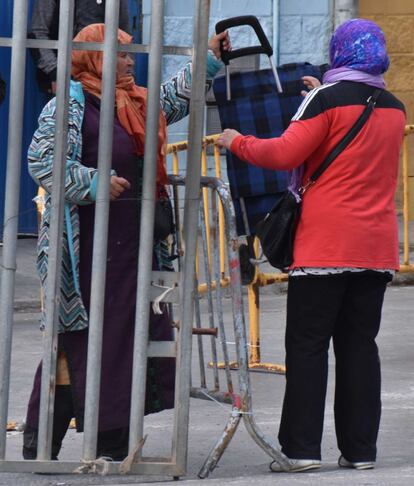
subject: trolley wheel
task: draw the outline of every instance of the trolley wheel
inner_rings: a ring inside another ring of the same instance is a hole
[[[180,480],[180,476],[173,476],[173,480],[176,481]]]

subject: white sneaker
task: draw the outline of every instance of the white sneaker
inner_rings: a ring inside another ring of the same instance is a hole
[[[305,459],[291,459],[284,455],[284,461],[279,463],[275,460],[268,466],[272,472],[299,472],[306,471],[314,469],[319,469],[321,466],[321,460]]]
[[[359,470],[364,470],[373,469],[375,465],[375,461],[369,461],[353,462],[349,461],[342,455],[341,455],[338,460],[338,464],[340,467],[349,468],[353,468]]]

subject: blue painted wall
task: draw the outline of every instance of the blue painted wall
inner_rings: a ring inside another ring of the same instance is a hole
[[[19,220],[18,231],[22,234],[32,234],[37,232],[37,217],[35,205],[32,200],[37,192],[37,187],[29,175],[27,169],[27,149],[37,124],[37,118],[46,101],[46,97],[38,91],[35,76],[35,69],[30,54],[27,54],[25,92],[21,94],[25,96],[23,136],[22,141],[22,156],[21,161],[22,169],[20,195]],[[10,74],[11,48],[0,48],[0,71],[7,84],[7,96],[0,109],[0,132],[1,136],[0,143],[0,239],[2,238],[3,230],[6,165],[7,149],[7,134],[13,127],[8,127],[8,117]],[[10,37],[12,33],[13,0],[1,0],[0,37]]]
[[[25,91],[24,124],[22,143],[22,156],[21,160],[22,170],[20,194],[19,221],[19,234],[30,234],[37,233],[37,215],[35,206],[32,200],[35,196],[38,188],[29,175],[27,169],[27,149],[37,125],[37,120],[41,110],[47,101],[47,96],[41,93],[38,89],[35,77],[35,68],[29,52],[27,54]],[[2,238],[3,230],[7,146],[7,135],[10,128],[8,118],[11,48],[0,48],[0,72],[7,85],[7,96],[0,108],[0,239]],[[0,37],[12,37],[13,0],[0,0]],[[141,0],[130,0],[129,5],[132,34],[135,42],[142,42],[142,33],[140,25]],[[138,54],[136,62],[136,77],[139,84],[146,87],[147,79],[147,70],[148,58],[147,54]],[[29,0],[29,20],[34,0]]]

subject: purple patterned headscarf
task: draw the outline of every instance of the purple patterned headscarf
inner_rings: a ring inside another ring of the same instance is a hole
[[[388,69],[390,62],[387,54],[385,38],[383,33],[379,26],[373,21],[362,19],[352,19],[340,25],[334,33],[330,41],[329,52],[331,66],[330,70],[326,72],[323,78],[323,83],[328,83],[340,81],[353,81],[365,83],[380,88],[385,88],[385,82],[382,74]]]
[[[330,41],[329,52],[331,68],[323,75],[323,84],[341,81],[351,81],[364,83],[381,89],[385,89],[385,82],[382,74],[387,71],[390,61],[387,54],[385,38],[383,32],[375,22],[364,19],[352,19],[341,24],[334,33]],[[298,190],[303,181],[304,166],[303,164],[290,173],[289,189],[297,196]]]
[[[386,44],[384,35],[381,29],[375,22],[364,19],[352,19],[340,25],[334,33],[330,41],[329,52],[331,67],[333,69],[341,67],[346,67],[374,75],[383,74],[388,68],[390,62],[386,50]]]
[[[337,28],[332,37],[329,47],[329,55],[331,63],[331,69],[324,74],[323,79],[323,83],[334,83],[338,81],[353,81],[368,84],[383,89],[385,88],[385,82],[382,74],[388,69],[390,62],[387,53],[384,34],[377,24],[371,20],[359,19],[352,19],[344,23]]]

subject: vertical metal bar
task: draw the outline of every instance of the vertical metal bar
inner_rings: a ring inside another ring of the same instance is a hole
[[[63,219],[67,147],[69,82],[70,75],[74,4],[74,0],[65,0],[60,3],[59,31],[57,69],[56,120],[53,163],[53,175],[51,201],[51,218],[49,244],[48,271],[45,300],[45,324],[43,348],[41,387],[39,422],[38,447],[37,459],[42,460],[49,460],[51,455],[51,446],[52,442],[57,350],[57,332],[60,302],[61,264],[62,247],[61,242],[64,218]]]
[[[177,465],[185,471],[187,460],[188,433],[192,339],[192,327],[194,307],[194,264],[196,256],[196,238],[194,238],[194,228],[197,228],[200,192],[200,166],[198,162],[201,157],[204,122],[205,90],[208,31],[210,8],[210,0],[195,0],[195,17],[193,35],[194,50],[193,55],[191,102],[191,108],[189,120],[189,136],[188,159],[192,164],[188,164],[186,182],[184,216],[185,257],[181,279],[182,296],[181,300],[182,318],[178,348],[177,365],[179,372],[176,380],[175,395],[176,410],[173,434],[173,455],[176,459]]]
[[[94,241],[93,245],[92,278],[88,346],[87,375],[85,401],[85,422],[83,452],[84,460],[95,460],[96,452],[99,414],[98,409],[100,390],[102,343],[106,273],[109,203],[110,181],[110,172],[112,161],[113,132],[115,97],[118,28],[119,22],[119,0],[115,0],[106,3],[105,12],[105,30],[102,81],[102,98],[99,127],[98,160],[98,177],[97,196],[95,206]]]
[[[183,252],[182,248],[181,233],[181,220],[180,209],[179,188],[177,185],[174,185],[173,188],[174,213],[175,227],[175,237],[176,253],[178,256],[177,263],[178,267],[178,271],[181,271],[181,256]]]
[[[207,303],[208,309],[209,327],[213,330],[215,326],[214,321],[214,310],[212,294],[211,271],[210,263],[208,258],[207,239],[205,216],[205,209],[202,204],[200,208],[200,212],[202,244],[202,248],[205,278],[207,290]],[[214,389],[218,391],[220,387],[219,383],[218,364],[216,339],[215,335],[210,337],[211,347],[212,363],[214,382]],[[219,280],[216,284],[216,288],[220,286]]]
[[[283,93],[283,89],[280,81],[279,76],[272,57],[270,55],[269,60],[269,62],[274,75],[275,80],[278,93]]]
[[[249,343],[250,347],[249,358],[249,364],[255,364],[260,363],[261,358],[260,353],[260,325],[259,302],[260,295],[259,292],[259,286],[257,282],[254,282],[248,285],[248,298],[249,320]]]
[[[137,13],[139,17],[138,20],[137,38],[136,42],[139,44],[142,44],[143,38],[143,0],[137,0]]]
[[[179,175],[179,162],[178,155],[176,151],[174,151],[173,154],[173,174],[177,176]]]
[[[405,135],[403,143],[402,173],[403,185],[403,265],[409,265],[410,256],[409,253],[409,192],[408,157],[408,146],[407,135]]]
[[[225,235],[224,220],[224,216],[222,204],[219,199],[219,217],[218,221],[219,227],[219,234],[220,256],[220,272],[221,278],[224,278],[225,274],[226,251],[225,248]]]
[[[212,247],[217,243],[218,231],[218,217],[217,198],[215,192],[209,186],[210,196],[210,202],[211,206],[208,208],[207,215],[209,219],[211,230],[209,241],[210,247],[210,252]],[[213,267],[211,263],[210,264],[212,278],[213,280],[214,276]],[[214,254],[211,260],[214,261]],[[211,251],[214,253],[214,250]]]
[[[200,254],[200,250],[198,242],[199,235],[199,231],[197,229],[197,238],[196,249],[196,253],[195,270],[196,278],[199,279],[200,273]]]
[[[256,268],[256,276],[251,284],[248,285],[248,298],[249,320],[249,343],[250,347],[249,358],[249,365],[260,363],[261,359],[260,328],[260,286],[257,280],[257,266]],[[259,240],[255,237],[253,245],[255,258],[257,258],[259,251]]]
[[[273,10],[272,14],[273,20],[273,50],[275,59],[277,64],[279,64],[280,46],[280,24],[279,20],[280,16],[280,0],[273,0]]]
[[[217,229],[219,225],[219,213],[215,211],[216,217],[216,222],[213,243],[214,265],[215,279],[216,285],[215,289],[216,295],[216,308],[219,331],[220,331],[220,340],[222,347],[224,365],[227,383],[227,388],[229,393],[233,393],[233,386],[230,369],[229,361],[229,357],[226,334],[224,323],[224,318],[222,296],[220,258],[220,242],[218,237],[217,239]],[[216,196],[213,200],[217,200]]]
[[[174,211],[176,231],[175,230],[176,242],[177,255],[181,256],[183,252],[182,248],[181,233],[181,223],[179,199],[179,188],[177,185],[173,185]],[[173,174],[177,176],[179,175],[179,160],[177,151],[174,150],[173,155]],[[177,261],[178,265],[178,270],[181,271],[181,257],[179,257]]]
[[[208,259],[208,263],[211,269],[211,233],[209,213],[209,192],[207,187],[203,187],[202,190],[203,199],[204,215],[204,222],[206,234],[206,243]],[[204,146],[202,150],[201,165],[201,175],[206,177],[207,173],[207,162],[206,147]]]
[[[9,121],[6,182],[5,187],[6,192],[5,197],[3,245],[3,253],[1,270],[0,309],[0,460],[5,459],[6,445],[6,430],[9,394],[10,372],[13,316],[13,305],[15,285],[16,259],[16,252],[18,225],[21,163],[25,75],[26,53],[26,48],[25,44],[26,36],[28,8],[27,0],[15,0],[13,16],[12,52],[11,65]]]
[[[145,148],[142,201],[137,288],[133,373],[131,397],[131,407],[129,451],[135,450],[143,436],[147,361],[147,350],[149,330],[149,312],[150,290],[153,255],[153,234],[155,199],[156,167],[158,148],[158,135],[160,104],[160,93],[164,12],[164,0],[152,0],[151,7],[151,21],[147,110]]]
[[[231,99],[231,77],[230,66],[228,63],[225,67],[226,85],[226,97],[227,101],[230,101]]]
[[[243,223],[244,223],[245,231],[246,236],[251,236],[250,227],[248,219],[246,206],[245,203],[244,198],[240,198],[239,201],[241,211],[242,215]]]
[[[225,260],[226,256],[225,251],[225,228],[223,206],[220,198],[218,198],[219,202],[219,231],[220,253],[220,270],[221,278],[223,278],[225,274]],[[216,172],[216,177],[221,179],[221,167],[220,148],[216,145],[214,145],[214,153]]]
[[[204,355],[203,336],[201,335],[197,335],[197,341],[199,358],[200,380],[201,387],[206,388],[206,375]],[[194,299],[195,305],[195,312],[196,328],[202,328],[201,323],[200,300],[200,295],[197,291]],[[199,288],[198,287],[198,281],[195,276],[195,289]]]
[[[335,28],[347,20],[354,18],[358,15],[358,0],[334,0],[334,28]]]
[[[231,198],[227,187],[223,186],[218,188],[218,192],[222,201],[226,219],[226,233],[228,244],[228,254],[230,279],[231,283],[230,287],[232,294],[231,304],[232,303],[234,327],[238,368],[239,386],[244,423],[250,435],[262,449],[281,464],[286,464],[285,456],[281,454],[280,447],[277,443],[263,434],[255,421],[252,410],[252,403],[250,379],[248,368],[248,359],[246,345],[246,332],[244,318],[243,302],[241,281],[240,266],[237,241],[238,242],[235,220],[234,208],[230,202]]]
[[[242,414],[238,413],[238,409],[233,405],[232,415],[230,417],[227,423],[223,432],[209,454],[203,465],[197,475],[201,479],[205,479],[214,470],[223,454],[226,449],[230,443],[237,429],[242,417]]]
[[[214,143],[213,148],[214,157],[215,167],[215,177],[220,178],[221,178],[221,160],[220,147]]]

